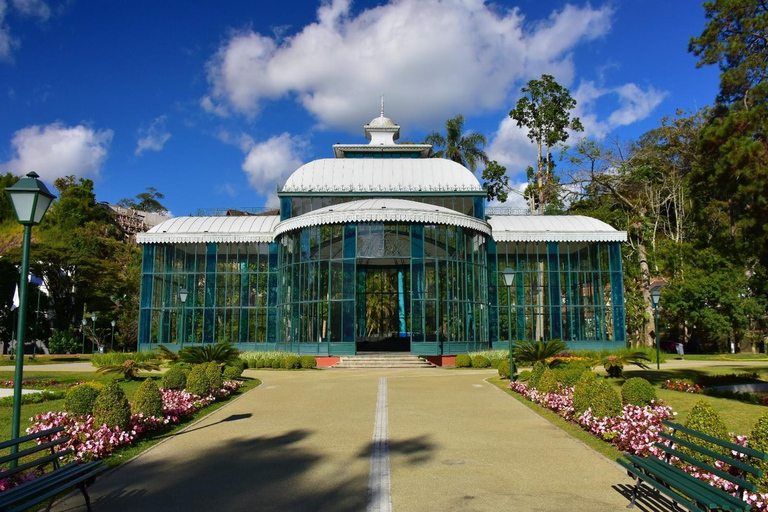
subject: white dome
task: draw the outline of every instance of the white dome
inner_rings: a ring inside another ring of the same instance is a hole
[[[375,118],[368,124],[369,127],[380,128],[394,128],[398,127],[392,120],[383,116]]]
[[[434,158],[418,159],[411,158],[395,159],[369,159],[344,158],[340,159],[319,159],[303,165],[290,176],[280,192],[434,192],[483,191],[482,186],[472,172],[459,164],[447,159]]]

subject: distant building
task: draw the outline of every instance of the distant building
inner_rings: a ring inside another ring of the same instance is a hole
[[[127,240],[135,242],[137,233],[142,233],[163,222],[169,220],[169,217],[155,213],[141,211],[110,204],[104,204],[102,205],[114,213],[117,222]]]
[[[139,348],[144,351],[163,344],[176,348],[183,344],[232,342],[242,350],[285,350],[299,353],[336,356],[371,350],[392,351],[403,350],[426,356],[445,356],[477,350],[508,347],[509,341],[563,339],[572,348],[621,348],[626,342],[621,246],[627,235],[596,219],[580,216],[487,215],[485,190],[471,171],[451,160],[430,158],[430,144],[396,144],[400,127],[382,114],[364,127],[368,144],[334,144],[334,158],[314,160],[296,170],[279,190],[280,212],[245,215],[181,217],[168,220],[136,237],[144,247],[140,309]],[[508,287],[502,275],[508,267],[515,283]],[[182,288],[188,292],[186,303],[179,302]]]

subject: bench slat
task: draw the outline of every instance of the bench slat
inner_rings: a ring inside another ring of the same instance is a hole
[[[103,461],[95,461],[87,464],[81,464],[73,462],[59,469],[46,474],[40,477],[4,492],[0,494],[0,507],[11,506],[27,499],[29,499],[42,492],[46,492],[53,487],[57,487],[71,479],[80,475],[94,471],[101,465]]]
[[[688,428],[682,425],[667,420],[663,420],[662,424],[671,428],[713,443],[735,451],[737,451],[761,460],[768,460],[768,454],[714,437],[702,433]]]
[[[648,457],[643,459],[651,466],[657,469],[667,475],[676,482],[680,482],[684,486],[692,486],[702,493],[712,496],[716,500],[731,503],[729,509],[738,511],[749,510],[752,506],[747,504],[740,499],[720,489],[713,486],[706,482],[696,478],[680,469],[673,466],[655,457]],[[681,491],[685,492],[684,488],[680,488]]]
[[[617,459],[617,462],[631,473],[644,482],[664,494],[676,502],[684,506],[691,512],[704,512],[696,503],[676,492],[666,487],[633,466],[632,464],[621,459]]]
[[[739,486],[754,492],[757,489],[755,484],[748,482],[744,480],[696,459],[677,450],[671,448],[661,443],[656,443],[653,445],[666,452],[709,472],[729,481]]]
[[[69,437],[64,437],[44,444],[36,445],[30,448],[20,451],[15,454],[5,455],[7,456],[0,457],[0,464],[3,464],[12,460],[18,460],[31,454],[51,448],[52,448],[69,440]]]
[[[72,448],[55,453],[18,466],[16,468],[5,471],[2,475],[4,477],[10,476],[20,472],[31,468],[41,466],[50,463],[59,458],[74,452]]]
[[[12,447],[12,446],[39,438],[39,437],[48,436],[65,430],[65,426],[60,426],[33,434],[31,434],[18,438],[0,443],[0,450]]]
[[[730,503],[722,497],[710,492],[699,483],[692,483],[686,481],[678,475],[674,473],[671,466],[661,467],[655,464],[648,458],[644,458],[633,456],[628,456],[628,458],[633,465],[641,469],[648,475],[673,487],[678,491],[688,496],[708,509],[729,507]]]
[[[21,512],[35,505],[54,497],[61,492],[72,488],[83,482],[93,478],[100,473],[108,469],[107,465],[101,465],[92,471],[75,479],[67,481],[65,484],[44,494],[35,497],[14,508],[10,509],[10,512]]]
[[[762,477],[763,471],[748,464],[700,446],[694,443],[666,433],[660,432],[659,435],[663,438],[671,441],[675,443],[695,450],[701,453],[722,461],[748,472],[758,477]]]

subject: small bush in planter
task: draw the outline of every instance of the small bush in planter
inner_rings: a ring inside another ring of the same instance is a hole
[[[69,389],[65,398],[65,410],[71,414],[77,416],[85,416],[93,414],[94,403],[100,392],[104,387],[101,383],[94,382],[77,385]]]
[[[312,369],[317,368],[317,360],[314,356],[306,355],[300,357],[300,362],[301,368],[308,369]]]
[[[201,364],[199,365],[193,365],[187,378],[186,391],[191,394],[203,397],[208,396],[210,389],[211,389],[210,382],[206,373],[206,365]]]
[[[240,368],[233,366],[225,366],[223,374],[223,380],[227,381],[231,381],[240,378],[242,374],[242,370]]]
[[[627,380],[623,385],[621,389],[622,401],[625,404],[630,404],[640,406],[650,405],[651,402],[657,400],[656,390],[651,383],[645,379],[636,377]]]
[[[285,369],[300,369],[301,365],[300,358],[295,355],[290,355],[285,358]]]
[[[205,364],[205,372],[208,379],[209,387],[209,391],[213,392],[214,391],[220,389],[222,386],[222,370],[220,364],[212,361]]]
[[[486,356],[482,355],[477,355],[472,358],[471,363],[473,368],[488,368],[490,365],[490,360]]]
[[[138,389],[133,397],[133,401],[131,408],[133,414],[142,414],[146,417],[153,416],[156,418],[164,418],[163,407],[163,401],[161,393],[153,379],[147,378]]]
[[[183,390],[186,387],[187,375],[182,367],[172,366],[163,376],[162,384],[165,389]]]
[[[520,372],[519,372],[517,380],[520,382],[528,382],[532,374],[533,373],[529,370],[524,370]]]
[[[558,389],[558,382],[554,372],[547,368],[543,373],[540,379],[537,388],[537,390],[543,393],[555,393]]]
[[[455,367],[460,368],[467,368],[472,366],[472,360],[468,354],[461,354],[456,356],[455,363]]]
[[[503,379],[510,379],[510,365],[508,359],[499,361],[497,369],[500,377]]]
[[[529,382],[529,386],[533,387],[538,389],[539,382],[547,367],[544,363],[539,361],[534,364]]]
[[[112,381],[101,391],[95,400],[93,410],[94,424],[98,426],[105,424],[111,427],[118,427],[122,430],[126,430],[129,424],[131,413],[130,405],[123,390],[117,381]]]

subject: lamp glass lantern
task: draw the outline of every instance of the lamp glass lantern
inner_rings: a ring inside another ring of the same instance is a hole
[[[507,288],[508,306],[508,319],[511,319],[511,289],[514,284],[515,278],[515,272],[511,267],[507,266],[502,272],[504,282]],[[513,351],[513,343],[511,337],[511,333],[510,331],[509,350],[510,376],[511,381],[515,381],[515,369]]]
[[[658,305],[660,298],[661,293],[659,288],[655,288],[651,293],[651,298],[653,307],[657,309]]]
[[[508,288],[513,286],[515,278],[515,272],[511,267],[507,266],[502,272],[503,277],[505,284]]]
[[[24,225],[38,225],[47,211],[55,197],[49,190],[43,182],[37,179],[39,177],[35,172],[31,172],[15,184],[7,189],[10,196],[13,207],[18,222]]]
[[[183,305],[186,301],[188,297],[188,292],[186,288],[181,288],[179,292],[179,298]]]

